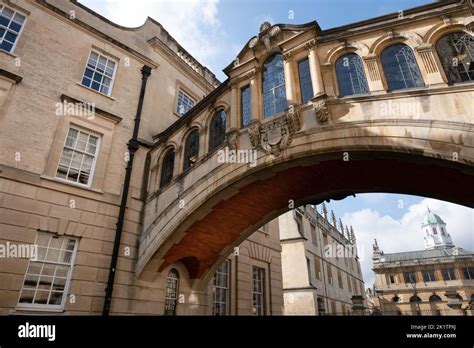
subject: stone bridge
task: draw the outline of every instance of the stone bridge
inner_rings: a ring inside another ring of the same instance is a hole
[[[263,23],[258,34],[250,39],[234,61],[224,70],[229,78],[165,131],[157,136],[149,157],[148,191],[136,273],[139,278],[151,280],[168,265],[178,262],[185,264],[191,278],[204,281],[210,279],[216,266],[258,227],[294,207],[364,192],[384,192],[412,194],[436,198],[473,207],[474,149],[473,129],[474,111],[474,61],[473,16],[467,3],[460,1],[446,1],[334,29],[321,30],[315,22],[302,25],[274,25]]]

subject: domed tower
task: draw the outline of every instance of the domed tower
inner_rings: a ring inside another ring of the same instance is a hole
[[[422,228],[424,235],[424,242],[426,250],[432,249],[454,247],[452,239],[449,233],[447,233],[446,227],[446,223],[442,220],[440,216],[430,211],[428,207],[428,211],[423,220],[422,224]]]

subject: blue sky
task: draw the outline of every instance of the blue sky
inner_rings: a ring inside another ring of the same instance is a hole
[[[274,24],[279,23],[301,24],[316,20],[323,30],[433,2],[420,0],[285,0],[108,0],[79,0],[85,5],[111,20],[121,25],[134,27],[143,24],[148,15],[160,22],[173,37],[198,60],[204,65],[209,67],[221,80],[225,79],[222,69],[228,65],[251,37],[257,34],[261,23],[266,20]],[[353,225],[356,232],[364,277],[367,286],[371,286],[373,281],[371,254],[373,239],[377,237],[380,247],[387,253],[423,249],[423,238],[421,233],[420,224],[428,206],[447,222],[447,230],[451,234],[456,245],[474,251],[474,214],[472,209],[441,201],[412,196],[375,193],[349,197],[341,201],[333,201],[328,205],[345,224]]]

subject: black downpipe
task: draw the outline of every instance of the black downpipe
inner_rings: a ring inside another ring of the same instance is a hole
[[[140,93],[135,120],[134,121],[134,128],[132,137],[127,144],[129,152],[129,160],[127,164],[119,213],[116,225],[116,231],[113,250],[108,279],[103,309],[103,316],[108,316],[109,314],[113,290],[120,245],[123,228],[130,181],[131,177],[135,152],[139,149],[138,135],[146,87],[148,77],[151,75],[151,67],[144,65],[141,70],[142,76],[142,80]]]

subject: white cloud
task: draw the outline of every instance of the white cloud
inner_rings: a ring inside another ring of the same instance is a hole
[[[80,0],[84,5],[90,7],[112,21],[122,26],[133,27],[142,25],[148,16],[156,20],[191,54],[204,65],[209,67],[216,75],[223,67],[221,62],[224,58],[230,62],[232,58],[222,57],[227,48],[231,49],[231,42],[226,37],[226,33],[219,17],[219,0],[139,0]]]
[[[447,230],[451,235],[456,246],[470,250],[474,250],[474,211],[469,208],[450,203],[432,199],[423,199],[420,203],[411,205],[406,213],[398,220],[388,215],[382,215],[377,210],[365,209],[351,213],[346,213],[342,218],[344,224],[352,225],[355,230],[363,274],[366,287],[371,287],[374,280],[372,269],[372,245],[375,237],[377,239],[379,247],[386,253],[420,250],[424,250],[423,237],[421,229],[421,222],[427,211],[427,206],[447,223]]]

